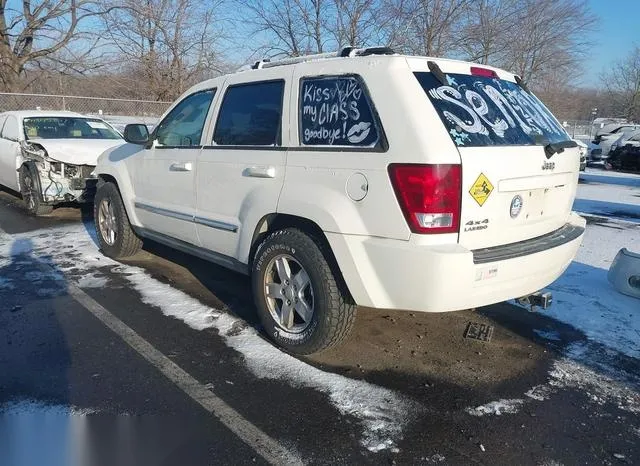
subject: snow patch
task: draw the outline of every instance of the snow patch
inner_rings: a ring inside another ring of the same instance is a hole
[[[556,331],[551,330],[545,331],[547,330],[534,329],[533,332],[540,337],[547,340],[554,341],[560,341],[562,340],[559,333]]]
[[[97,274],[90,275],[84,276],[76,280],[76,285],[81,288],[103,288],[108,282],[107,278],[103,275]]]
[[[625,246],[633,251],[640,251],[640,227],[626,222],[609,220],[608,225],[617,227],[614,229],[596,224],[588,224],[582,245],[576,259],[562,276],[549,287],[554,296],[554,304],[544,314],[568,324],[581,331],[591,340],[634,358],[640,358],[640,300],[618,293],[607,281],[607,271],[619,249]]]
[[[12,280],[11,280],[7,278],[0,277],[0,290],[12,290],[16,288],[13,284]]]
[[[527,397],[537,401],[543,401],[547,400],[550,396],[552,392],[551,387],[544,385],[537,385],[528,390],[525,394]]]
[[[620,381],[594,371],[572,357],[566,357],[554,362],[553,368],[549,374],[551,378],[548,385],[558,388],[577,388],[585,392],[591,401],[597,404],[613,403],[620,409],[636,414],[640,414],[640,394],[632,388],[628,387]],[[569,347],[567,354],[584,352],[584,344],[578,343]]]
[[[500,399],[502,400],[495,401],[473,408],[467,408],[466,411],[469,415],[477,416],[511,414],[516,414],[524,403],[524,400],[520,399]]]
[[[4,416],[40,415],[55,416],[84,416],[97,413],[100,411],[90,408],[78,408],[73,406],[57,405],[50,405],[34,400],[23,400],[19,401],[10,401],[0,406],[0,414]]]
[[[435,464],[443,462],[446,458],[442,455],[438,453],[437,453],[427,457],[422,457],[421,460],[429,464]]]
[[[230,347],[242,354],[248,368],[259,378],[285,381],[296,387],[313,388],[327,395],[331,402],[341,414],[352,416],[360,420],[363,429],[361,444],[373,453],[383,450],[397,451],[397,443],[402,437],[403,426],[420,410],[418,405],[395,392],[360,380],[351,379],[341,375],[325,372],[284,353],[262,338],[255,329],[248,327],[244,328],[242,320],[209,307],[181,291],[153,278],[140,268],[121,264],[107,258],[100,253],[84,225],[74,225],[57,228],[46,234],[16,235],[13,245],[26,238],[33,248],[24,252],[45,258],[59,270],[73,276],[79,275],[90,276],[99,267],[110,266],[112,271],[128,281],[141,296],[142,301],[161,310],[163,314],[179,319],[196,330],[215,328]],[[0,245],[0,255],[10,255],[11,239]],[[45,278],[34,273],[33,279],[40,280]],[[73,250],[64,249],[64,245],[74,245]]]

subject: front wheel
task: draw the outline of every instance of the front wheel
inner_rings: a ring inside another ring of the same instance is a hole
[[[40,188],[40,184],[37,172],[34,172],[28,165],[24,165],[20,170],[20,184],[21,194],[28,212],[33,215],[38,216],[42,216],[50,214],[53,210],[52,206],[44,204]]]
[[[355,321],[356,307],[340,276],[335,273],[327,260],[328,254],[323,253],[320,243],[298,229],[285,229],[276,232],[267,237],[258,248],[252,267],[252,282],[254,298],[260,318],[267,334],[280,346],[291,353],[300,354],[309,354],[321,351],[338,344],[349,334]]]
[[[117,186],[113,183],[108,182],[99,186],[94,199],[94,218],[98,242],[101,250],[106,256],[117,259],[133,256],[142,248],[142,240],[136,235],[131,226]]]

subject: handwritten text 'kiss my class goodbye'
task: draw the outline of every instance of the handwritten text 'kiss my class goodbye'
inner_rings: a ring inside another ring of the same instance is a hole
[[[347,141],[356,144],[366,139],[371,129],[371,122],[359,122],[361,115],[360,106],[363,93],[361,86],[357,80],[351,78],[336,80],[326,80],[303,83],[303,107],[302,111],[304,144],[311,142],[331,145],[339,141]]]

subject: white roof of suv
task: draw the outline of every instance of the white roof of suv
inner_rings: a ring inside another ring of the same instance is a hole
[[[474,63],[458,60],[434,57],[416,56],[396,53],[392,49],[385,47],[356,48],[346,47],[340,51],[295,57],[272,61],[268,59],[258,61],[251,65],[247,65],[239,69],[236,73],[259,73],[263,70],[275,67],[307,64],[311,65],[320,62],[330,62],[351,61],[370,57],[374,55],[379,62],[386,61],[403,60],[409,64],[410,68],[424,68],[426,63],[433,62],[445,69],[446,73],[468,73],[469,65],[475,65]],[[522,81],[514,74],[501,69],[486,65],[477,64],[478,67],[495,72],[500,79],[516,82],[522,85]],[[197,84],[183,94],[184,95],[212,87],[220,78],[228,75],[207,80]]]

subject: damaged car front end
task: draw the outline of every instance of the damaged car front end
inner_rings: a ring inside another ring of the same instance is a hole
[[[77,202],[81,203],[92,202],[96,190],[97,180],[93,174],[95,166],[89,165],[77,165],[60,161],[50,157],[44,146],[36,142],[30,141],[22,141],[21,148],[23,162],[31,167],[31,170],[38,174],[40,184],[39,189],[43,203],[53,205],[65,202]]]

